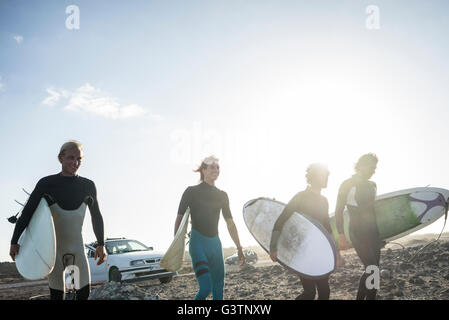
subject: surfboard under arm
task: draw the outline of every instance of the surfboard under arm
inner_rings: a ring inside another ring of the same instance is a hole
[[[165,254],[161,260],[161,266],[168,271],[175,272],[181,269],[184,256],[185,247],[188,224],[190,211],[189,207],[184,214],[184,215],[173,241]]]

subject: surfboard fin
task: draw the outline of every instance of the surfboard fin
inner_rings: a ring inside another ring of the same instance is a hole
[[[14,201],[23,207],[26,206],[20,202],[16,200],[14,200]]]
[[[17,213],[17,214],[8,218],[7,217],[8,222],[13,223],[11,224],[15,224],[16,223],[18,219],[17,220],[17,216],[20,212]]]
[[[20,214],[20,210],[18,213],[8,218],[7,217],[8,222],[9,222],[13,224],[15,224],[16,223],[18,219],[17,216]],[[25,205],[16,200],[13,200],[17,203],[23,207],[25,206]]]

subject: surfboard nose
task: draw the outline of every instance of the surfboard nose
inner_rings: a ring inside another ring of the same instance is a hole
[[[445,217],[447,218],[449,207],[449,190],[443,189],[440,192],[440,193],[445,200]]]
[[[441,194],[445,200],[447,204],[449,201],[449,190],[443,189],[438,189],[437,192]]]
[[[249,201],[244,204],[244,208],[246,208],[252,205],[259,200],[261,199],[259,198],[255,198],[257,199],[253,199]]]

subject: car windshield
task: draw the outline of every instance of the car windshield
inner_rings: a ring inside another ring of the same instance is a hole
[[[119,240],[117,241],[112,241],[108,242],[105,244],[106,248],[108,254],[118,254],[131,252],[140,251],[147,251],[151,249],[149,248],[143,244],[135,240]]]

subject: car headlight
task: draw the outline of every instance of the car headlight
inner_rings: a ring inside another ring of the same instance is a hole
[[[145,265],[145,260],[133,260],[135,261],[131,261],[130,264],[132,266],[138,266]]]

